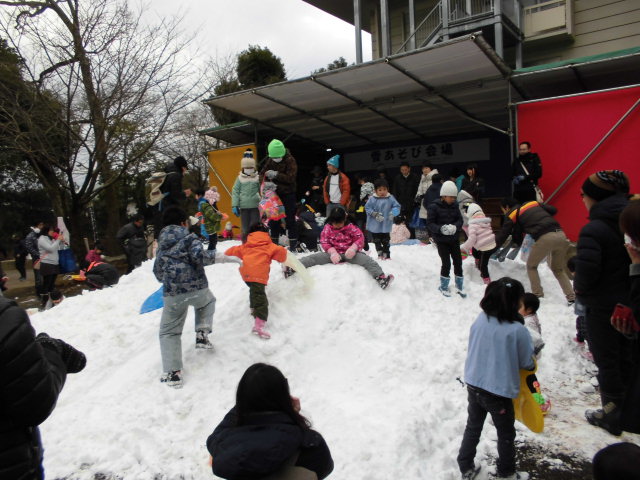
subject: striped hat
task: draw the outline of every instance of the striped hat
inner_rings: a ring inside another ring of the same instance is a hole
[[[582,185],[582,192],[589,197],[597,201],[603,200],[617,193],[629,194],[629,180],[626,174],[619,170],[601,170],[589,176]]]

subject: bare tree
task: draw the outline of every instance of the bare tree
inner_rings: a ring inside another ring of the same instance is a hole
[[[99,195],[103,196],[108,214],[106,233],[107,239],[113,238],[120,222],[120,215],[124,207],[118,203],[117,184],[133,165],[148,159],[158,141],[172,126],[175,114],[197,100],[196,87],[200,80],[186,55],[190,38],[184,38],[180,28],[181,19],[163,20],[155,25],[146,25],[141,19],[144,6],[131,11],[126,0],[42,0],[36,1],[0,0],[0,6],[4,6],[0,27],[14,49],[25,61],[25,72],[39,97],[54,96],[52,113],[58,119],[55,127],[63,132],[62,145],[52,149],[31,146],[28,138],[14,146],[21,149],[51,197],[58,214],[63,214],[70,219],[72,234],[79,235],[78,220],[89,203]],[[20,119],[16,108],[16,117],[12,123],[16,133],[22,132],[30,114],[25,111]]]

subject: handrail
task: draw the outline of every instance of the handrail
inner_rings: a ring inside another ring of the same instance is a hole
[[[429,38],[434,31],[440,27],[442,18],[441,11],[442,2],[438,2],[433,8],[424,18],[395,53],[400,53],[405,47],[410,40],[416,36],[418,32],[421,28],[429,19],[433,14],[437,11],[439,18],[437,23],[425,38]]]

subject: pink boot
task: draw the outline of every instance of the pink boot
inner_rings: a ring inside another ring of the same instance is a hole
[[[490,277],[483,277],[482,280],[483,278],[483,282],[486,286],[487,285],[492,282],[491,281]]]
[[[255,317],[255,323],[253,328],[252,329],[252,333],[259,336],[261,338],[266,339],[270,339],[270,334],[266,329],[266,321],[259,318],[260,317]]]

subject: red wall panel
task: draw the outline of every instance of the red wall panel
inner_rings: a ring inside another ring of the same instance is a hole
[[[540,185],[547,198],[613,126],[631,107],[640,97],[640,87],[582,95],[559,99],[553,99],[518,105],[517,109],[518,123],[518,142],[529,141],[532,146],[532,151],[538,153],[542,161],[543,173]],[[632,192],[637,192],[640,186],[640,105],[634,110],[564,186],[549,203],[558,208],[557,218],[569,238],[575,242],[581,228],[587,221],[588,214],[579,195],[581,186],[587,176],[599,170],[614,169],[623,170],[630,178]]]

